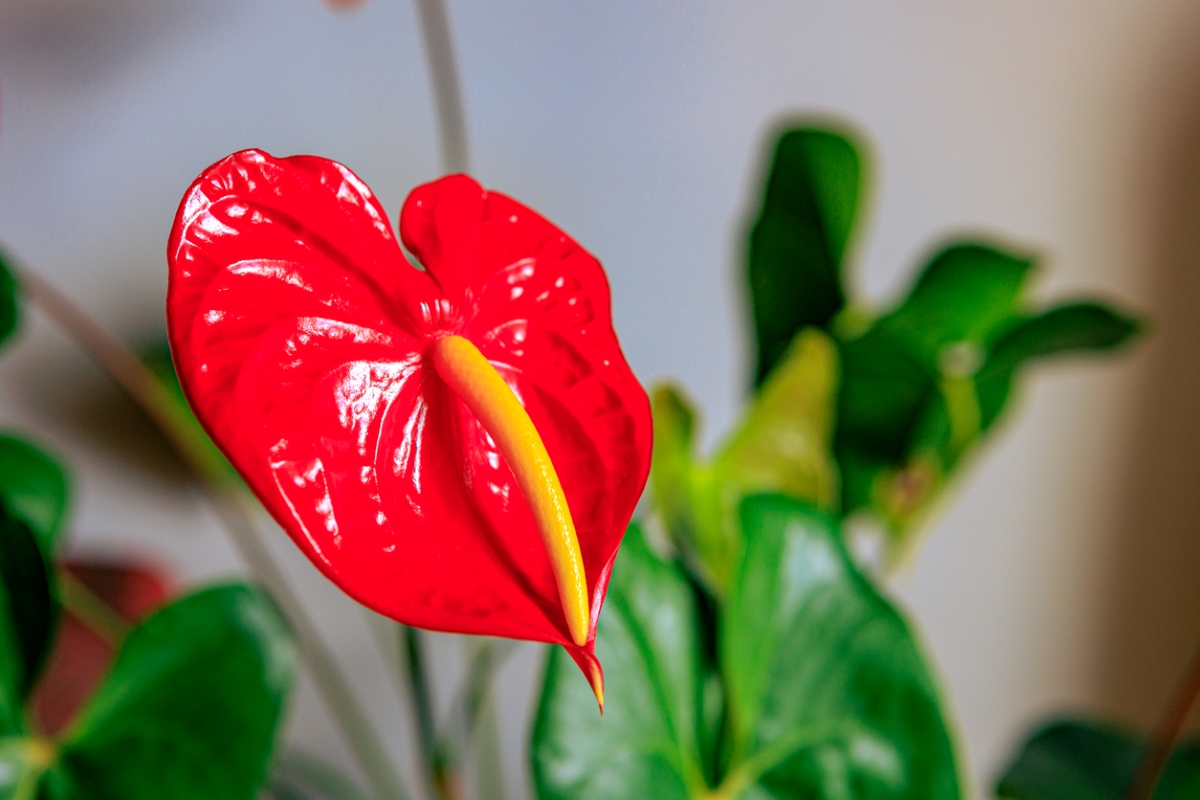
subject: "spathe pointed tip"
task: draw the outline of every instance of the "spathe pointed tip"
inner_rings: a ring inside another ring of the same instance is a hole
[[[604,713],[604,680],[603,673],[598,661],[593,661],[591,667],[587,675],[588,679],[597,701],[600,714],[602,717]]]

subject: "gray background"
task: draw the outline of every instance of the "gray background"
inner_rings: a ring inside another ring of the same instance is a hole
[[[854,249],[851,279],[860,296],[879,304],[906,286],[919,259],[947,232],[998,233],[1045,255],[1040,291],[1112,295],[1154,316],[1154,338],[1120,363],[1075,363],[1037,372],[998,443],[982,453],[927,532],[923,549],[895,582],[945,677],[977,786],[987,785],[1027,726],[1055,710],[1088,708],[1148,724],[1200,633],[1200,494],[1195,489],[1200,438],[1193,411],[1200,382],[1200,276],[1200,5],[1191,0],[1037,0],[1001,2],[463,2],[451,2],[476,175],[548,214],[605,262],[613,284],[616,324],[630,361],[644,381],[672,375],[704,406],[706,442],[716,442],[745,396],[748,342],[740,293],[740,236],[760,173],[764,132],[783,118],[815,114],[853,121],[873,143],[873,184],[867,222]],[[181,193],[204,166],[234,150],[255,145],[277,154],[311,152],[342,160],[367,180],[394,216],[408,188],[439,174],[436,133],[415,12],[406,0],[372,0],[359,10],[334,14],[315,0],[0,0],[0,241],[117,333],[133,342],[161,331],[165,238]],[[78,553],[138,552],[187,582],[236,573],[241,564],[207,511],[123,400],[56,330],[36,316],[0,362],[0,425],[29,430],[67,456],[77,483],[71,548]],[[396,753],[408,751],[408,722],[362,616],[285,545],[278,547]],[[523,749],[541,652],[530,645],[505,667],[500,690],[510,797],[527,785]],[[290,738],[343,764],[350,759],[307,685],[290,716]],[[458,642],[441,637],[436,646],[443,691],[457,668]]]

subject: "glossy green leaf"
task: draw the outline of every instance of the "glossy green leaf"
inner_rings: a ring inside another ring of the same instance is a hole
[[[1033,264],[1032,260],[977,243],[960,243],[947,246],[932,258],[908,296],[898,308],[877,321],[876,329],[898,343],[910,356],[918,359],[931,371],[940,372],[946,365],[947,357],[956,355],[945,350],[948,346],[973,344],[981,357],[985,345],[995,331],[1018,313],[1020,294]],[[972,372],[971,365],[965,365],[964,372]]]
[[[68,482],[64,470],[54,458],[23,439],[10,435],[0,434],[0,499],[11,513],[25,522],[34,533],[48,559],[55,551],[68,501]]]
[[[652,486],[657,506],[673,538],[700,561],[699,567],[715,592],[724,592],[740,542],[738,507],[746,493],[775,492],[810,501],[826,509],[837,509],[839,498],[837,468],[831,453],[838,379],[838,358],[835,344],[822,332],[811,327],[798,334],[780,362],[759,391],[731,436],[710,461],[692,461],[694,414],[680,392],[666,385],[653,391],[652,407],[655,415],[655,449],[652,464]]]
[[[832,518],[800,502],[779,496],[756,496],[743,502],[742,519],[745,546],[722,618],[721,655],[728,693],[734,752],[739,755],[727,780],[760,784],[757,798],[840,797],[928,800],[956,800],[961,796],[953,749],[932,678],[906,622],[852,565]]]
[[[11,337],[19,327],[20,319],[20,290],[12,268],[9,263],[7,255],[0,249],[0,344]]]
[[[33,533],[25,522],[0,507],[0,735],[23,729],[22,705],[38,676],[49,650],[58,614],[52,577]]]
[[[1120,800],[1124,795],[1136,771],[1145,743],[1144,739],[1120,728],[1075,720],[1061,720],[1050,723],[1033,734],[1023,746],[998,782],[996,791],[999,797],[1014,800]],[[1155,800],[1192,800],[1200,796],[1200,741],[1184,742],[1176,748],[1153,796]]]
[[[613,798],[654,798],[658,800],[683,800],[696,796],[704,784],[698,748],[701,696],[697,611],[692,589],[678,568],[659,559],[650,549],[639,527],[633,524],[627,533],[612,572],[608,594],[598,625],[596,652],[605,669],[605,713],[601,718],[589,684],[563,649],[552,648],[532,741],[533,774],[540,800],[609,800]]]
[[[274,605],[256,590],[242,584],[211,588],[183,598],[153,614],[129,634],[109,675],[59,745],[59,759],[46,775],[44,790],[48,800],[169,799],[178,800],[251,800],[265,781],[280,716],[294,676],[296,656],[288,633]]]
[[[763,205],[750,232],[748,268],[751,301],[757,344],[756,386],[761,383],[785,352],[794,335],[805,326],[826,327],[846,303],[842,277],[842,263],[859,205],[863,168],[856,144],[847,136],[827,130],[800,128],[785,131],[777,142],[767,182]]]

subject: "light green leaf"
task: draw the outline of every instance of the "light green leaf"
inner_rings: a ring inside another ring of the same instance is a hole
[[[68,483],[64,470],[54,458],[23,439],[7,434],[0,434],[0,500],[12,514],[25,522],[34,533],[47,559],[52,558],[59,538],[68,501]]]
[[[532,741],[533,773],[540,800],[609,800],[613,798],[688,799],[704,786],[697,742],[701,716],[700,660],[697,613],[692,589],[677,567],[660,560],[649,548],[640,529],[634,524],[627,532],[612,573],[608,594],[598,625],[596,653],[605,670],[605,713],[601,718],[591,688],[571,658],[560,648],[552,649]]]
[[[245,585],[226,585],[194,593],[156,612],[129,634],[109,675],[60,743],[59,758],[46,775],[44,786],[46,800],[159,800],[252,800],[265,780],[281,713],[294,676],[296,656],[288,633],[275,607],[260,592]]]
[[[864,170],[856,145],[850,136],[815,128],[798,128],[784,131],[776,146],[760,212],[750,233],[748,271],[758,359],[755,384],[760,385],[781,358],[795,334],[805,326],[826,327],[845,304],[845,291],[841,279],[842,263],[858,209]]]
[[[727,781],[761,785],[760,797],[845,797],[926,800],[956,800],[961,796],[952,745],[932,678],[905,621],[850,563],[833,519],[797,501],[777,496],[748,497],[741,512],[746,547],[737,569],[721,622],[721,657],[728,692],[735,764]]]
[[[800,332],[750,405],[737,428],[711,461],[692,461],[694,415],[680,391],[666,385],[653,391],[652,407],[655,417],[655,453],[652,463],[652,486],[656,503],[673,538],[698,559],[703,574],[714,592],[723,594],[740,544],[739,503],[746,494],[771,491],[810,501],[826,509],[836,509],[839,501],[837,469],[832,456],[835,399],[838,381],[838,362],[835,344],[823,332],[811,328]]]

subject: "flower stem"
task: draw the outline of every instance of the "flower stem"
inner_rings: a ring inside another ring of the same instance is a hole
[[[1132,782],[1125,796],[1125,800],[1150,800],[1169,762],[1170,756],[1190,716],[1200,702],[1200,648],[1198,648],[1170,700],[1146,748]]]
[[[399,642],[401,653],[401,662],[405,665],[416,721],[419,747],[423,761],[427,769],[427,779],[431,792],[440,800],[449,800],[444,765],[440,761],[438,752],[436,727],[432,704],[432,695],[425,666],[424,649],[421,630],[398,624]]]
[[[115,648],[119,646],[129,629],[129,625],[116,610],[67,569],[61,567],[57,573],[59,588],[59,598],[63,607],[84,626],[107,644]]]
[[[334,658],[260,536],[255,520],[257,506],[240,486],[224,477],[205,447],[198,447],[182,417],[183,413],[154,374],[127,348],[53,286],[31,271],[16,270],[17,281],[29,299],[66,332],[137,405],[164,435],[177,454],[200,481],[231,539],[256,579],[262,583],[278,603],[296,635],[301,655],[379,800],[407,800],[408,794],[381,745],[362,707]]]
[[[438,120],[444,169],[446,173],[468,172],[469,166],[465,116],[459,78],[447,13],[443,0],[415,0],[427,55]]]

